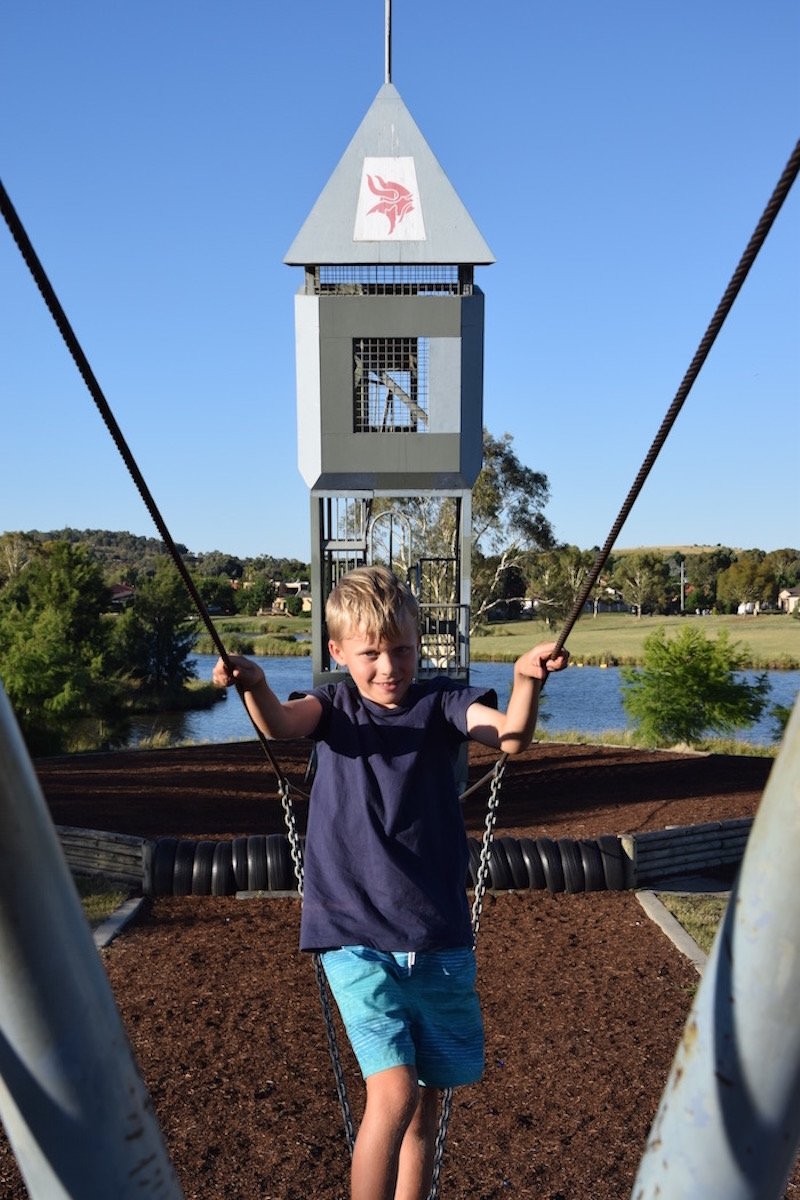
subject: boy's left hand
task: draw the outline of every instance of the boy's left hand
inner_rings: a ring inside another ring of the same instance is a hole
[[[556,657],[552,657],[556,647],[555,642],[537,644],[531,651],[527,652],[520,657],[515,665],[515,670],[521,675],[540,680],[544,680],[549,673],[560,671],[567,666],[569,658],[569,652],[563,648]]]

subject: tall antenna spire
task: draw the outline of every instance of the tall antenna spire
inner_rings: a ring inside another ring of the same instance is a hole
[[[391,57],[391,0],[385,0],[385,83],[391,83],[392,66]]]

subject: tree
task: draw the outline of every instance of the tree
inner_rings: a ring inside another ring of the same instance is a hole
[[[0,535],[0,587],[12,582],[16,579],[27,564],[36,554],[38,545],[34,538],[29,534],[18,532],[7,532]]]
[[[669,579],[669,565],[661,556],[651,551],[637,551],[620,556],[616,563],[614,580],[624,599],[636,612],[637,617],[642,617],[644,610],[653,611],[664,607]]]
[[[119,716],[120,681],[113,668],[108,623],[102,616],[109,599],[100,568],[84,547],[61,542],[42,545],[23,571],[0,594],[0,674],[31,754],[55,754],[69,747],[81,722],[89,718],[100,719],[104,744],[113,744],[121,738],[124,725]]]
[[[527,588],[521,587],[518,595],[512,595],[509,585],[524,580],[529,552],[551,550],[556,545],[553,530],[543,511],[549,496],[549,485],[546,475],[522,464],[513,448],[513,437],[507,433],[498,439],[484,429],[483,440],[483,466],[472,493],[473,519],[473,567],[472,630],[480,626],[492,608],[501,603],[525,600]]]
[[[543,511],[549,496],[549,485],[546,475],[522,464],[513,448],[513,436],[507,433],[498,438],[483,430],[483,465],[472,493],[473,511],[473,538],[475,545],[498,552],[510,543],[526,549],[549,549],[555,545],[553,530]]]
[[[688,611],[698,610],[713,610],[717,604],[717,579],[720,573],[728,568],[735,559],[735,552],[727,547],[719,546],[710,551],[705,551],[687,556],[685,561],[686,581],[686,607]]]
[[[531,566],[529,574],[531,589],[537,602],[537,614],[550,626],[568,615],[581,591],[597,557],[589,551],[583,551],[574,546],[562,546],[557,549],[530,556]]]
[[[116,637],[116,651],[131,677],[139,682],[142,689],[163,698],[179,694],[187,680],[195,677],[197,669],[188,661],[197,635],[191,598],[170,559],[162,559],[152,577],[141,582],[131,605],[118,619]]]
[[[273,579],[263,574],[259,574],[250,577],[244,586],[234,593],[237,612],[250,615],[269,611],[276,595],[277,589]]]
[[[777,589],[774,572],[770,567],[763,552],[758,550],[749,550],[742,552],[728,568],[720,573],[717,579],[717,601],[719,606],[730,612],[736,612],[741,605],[753,605],[770,604],[777,595]]]
[[[705,637],[695,624],[689,624],[674,639],[668,640],[663,629],[656,630],[645,639],[643,668],[622,668],[623,703],[627,712],[638,724],[637,739],[648,745],[667,745],[698,742],[708,730],[726,734],[739,727],[750,725],[759,718],[766,704],[769,688],[766,673],[751,684],[736,678],[736,672],[741,670],[745,657],[744,651],[723,633],[715,641]]]

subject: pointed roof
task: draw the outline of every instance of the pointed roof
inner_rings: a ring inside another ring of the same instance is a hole
[[[283,260],[290,265],[371,264],[424,264],[483,265],[494,262],[493,256],[392,83],[383,85]]]

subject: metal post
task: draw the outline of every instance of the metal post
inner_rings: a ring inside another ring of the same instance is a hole
[[[797,701],[752,828],[742,866],[683,1034],[631,1193],[634,1200],[781,1200],[800,1144],[800,817],[800,700]]]
[[[0,1114],[31,1200],[129,1200],[181,1200],[182,1194],[165,1149],[149,1096],[142,1081],[39,785],[5,692],[0,685],[0,1066]]]
[[[385,84],[391,83],[392,71],[391,27],[391,0],[385,0]]]

